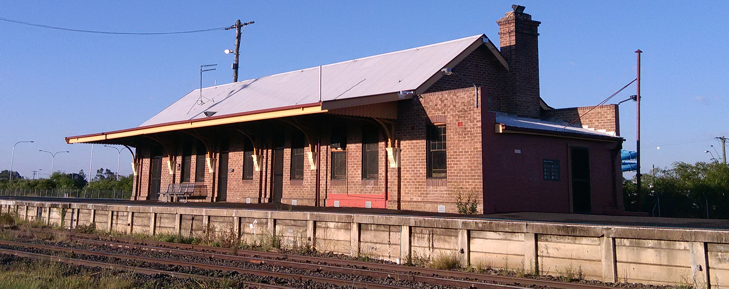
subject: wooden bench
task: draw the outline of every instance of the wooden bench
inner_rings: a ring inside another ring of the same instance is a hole
[[[190,199],[206,199],[207,195],[206,186],[202,184],[190,183],[180,183],[176,184],[172,184],[168,185],[167,190],[161,193],[164,197],[165,201],[170,202],[179,202],[181,197],[183,202],[187,202],[189,198]]]

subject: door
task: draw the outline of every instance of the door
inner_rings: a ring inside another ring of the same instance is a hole
[[[571,153],[572,189],[572,208],[574,213],[591,213],[591,191],[590,182],[589,159],[589,153],[588,149],[582,148],[572,148]]]
[[[228,167],[228,152],[221,152],[219,156],[219,166],[218,183],[218,187],[217,185],[218,190],[217,197],[218,195],[217,201],[222,202],[226,201],[227,197],[227,189]]]
[[[275,147],[273,153],[273,188],[272,203],[280,203],[282,198],[283,181],[284,163],[284,143],[283,136],[277,136],[275,142]]]
[[[159,195],[160,191],[161,180],[162,160],[162,156],[155,156],[151,158],[150,170],[149,189],[148,200],[158,200]]]

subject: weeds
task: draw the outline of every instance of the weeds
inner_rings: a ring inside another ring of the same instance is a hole
[[[430,264],[430,259],[422,256],[418,256],[418,255],[413,253],[406,256],[406,260],[405,264],[409,266],[420,267],[426,267]]]
[[[450,270],[460,268],[460,261],[457,254],[453,253],[440,253],[431,259],[428,267],[436,269],[445,270]]]
[[[564,271],[559,271],[561,270],[556,271],[561,275],[557,278],[561,281],[566,282],[573,282],[581,280],[584,278],[583,272],[581,266],[579,266],[577,270],[574,270],[574,269],[571,264],[569,266],[565,267]]]
[[[60,228],[64,228],[65,224],[65,221],[67,213],[67,208],[63,207],[60,210],[60,221],[59,226]],[[50,211],[50,208],[49,209]]]
[[[458,212],[460,214],[473,215],[478,212],[478,204],[477,199],[473,191],[469,192],[464,201],[462,193],[459,189],[457,194],[457,198],[456,200]]]
[[[482,274],[486,271],[486,267],[485,269],[484,266],[482,262],[478,262],[477,264],[476,262],[475,272],[481,274]]]
[[[80,225],[76,226],[75,231],[75,232],[85,234],[94,234],[97,232],[95,223],[90,223],[87,225]]]
[[[281,247],[281,236],[268,232],[260,235],[260,238],[259,243],[261,247],[262,250],[266,251],[270,251],[273,249],[280,249]]]
[[[155,241],[171,243],[190,244],[198,244],[202,242],[199,238],[191,237],[184,237],[178,234],[158,234],[153,236],[152,235],[149,239],[155,240]]]
[[[0,215],[0,226],[3,227],[11,227],[15,225],[15,219],[11,214],[7,213],[4,213]]]

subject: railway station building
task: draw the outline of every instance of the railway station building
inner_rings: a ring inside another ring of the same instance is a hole
[[[455,213],[473,206],[478,213],[535,212],[615,214],[622,212],[622,176],[620,168],[620,152],[623,140],[619,133],[618,108],[615,104],[592,107],[552,108],[539,95],[538,23],[520,6],[516,6],[500,20],[499,48],[484,34],[410,49],[194,90],[137,127],[114,131],[67,137],[65,142],[122,145],[135,148],[133,200],[171,200],[169,192],[190,190],[189,201],[247,203],[277,203],[303,206],[358,207]]]

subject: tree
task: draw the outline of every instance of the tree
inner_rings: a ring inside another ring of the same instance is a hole
[[[101,168],[97,170],[96,175],[93,180],[96,181],[102,181],[112,179],[116,179],[116,174],[108,169]]]
[[[4,171],[0,172],[0,180],[9,180],[10,178],[10,171],[6,170],[2,170]],[[13,171],[13,172],[12,176],[13,180],[19,180],[24,178],[16,171]]]
[[[650,213],[657,216],[672,217],[707,218],[729,218],[729,211],[725,210],[729,204],[729,166],[718,162],[707,163],[699,162],[692,164],[681,162],[675,162],[670,169],[657,169],[648,174],[642,174],[643,193],[642,199],[643,207],[641,211]],[[637,211],[637,197],[635,183],[625,180],[623,185],[625,208],[630,211]]]
[[[93,181],[89,182],[87,186],[87,189],[95,190],[110,191],[114,190],[118,191],[131,192],[132,188],[132,183],[133,179],[131,175],[129,176],[119,176],[119,180],[116,179],[116,174],[108,169],[99,168],[97,172],[96,176]]]

